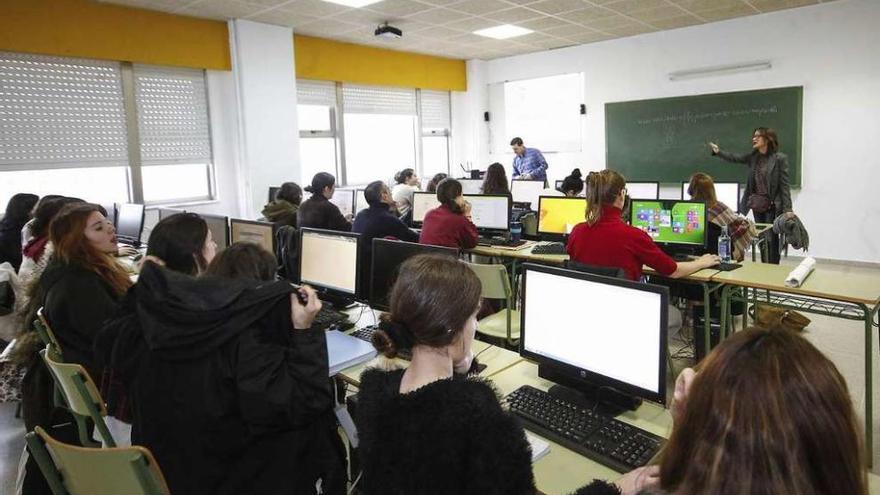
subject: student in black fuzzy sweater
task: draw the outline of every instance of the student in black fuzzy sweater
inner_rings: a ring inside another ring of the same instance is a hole
[[[359,434],[363,474],[359,485],[365,495],[493,495],[529,495],[537,493],[531,467],[531,451],[522,429],[514,418],[502,409],[494,388],[483,380],[465,376],[473,361],[471,350],[480,300],[480,282],[470,269],[458,260],[432,255],[419,255],[405,262],[391,294],[391,312],[373,338],[373,344],[385,357],[395,357],[398,348],[412,348],[412,363],[406,370],[384,371],[372,368],[362,375],[355,420]],[[652,468],[642,468],[624,476],[617,485],[596,481],[578,490],[575,495],[634,494],[655,480]]]

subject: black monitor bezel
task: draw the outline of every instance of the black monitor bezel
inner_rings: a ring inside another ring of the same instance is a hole
[[[522,357],[557,371],[573,381],[595,386],[610,387],[625,393],[665,406],[667,395],[666,372],[668,351],[667,346],[669,289],[667,287],[637,282],[626,279],[614,278],[551,266],[526,263],[523,265],[522,286],[522,298],[519,352]],[[649,390],[588,370],[549,358],[525,349],[525,344],[527,336],[526,319],[527,308],[525,302],[528,295],[528,274],[533,271],[572,278],[659,294],[661,298],[660,305],[660,328],[658,370],[658,392]]]
[[[314,288],[320,293],[336,296],[346,299],[350,299],[361,300],[360,279],[361,278],[360,267],[362,254],[360,245],[361,241],[359,233],[330,230],[326,229],[306,228],[300,228],[298,232],[299,250],[298,262],[299,264],[299,283],[308,284]],[[354,292],[349,292],[335,288],[324,286],[312,281],[304,281],[302,278],[304,258],[303,241],[303,236],[307,233],[313,233],[323,235],[354,238],[356,242],[355,251],[356,255],[355,268],[355,288]]]
[[[144,204],[133,203],[122,203],[118,204],[114,204],[114,228],[116,231],[116,235],[124,241],[131,241],[136,244],[140,244],[143,231],[144,230],[146,209]],[[140,206],[140,228],[136,237],[119,233],[119,219],[120,219],[123,206]]]
[[[362,211],[369,208],[370,207],[369,203],[366,202],[366,197],[365,199],[366,207],[362,210],[358,210],[358,205],[357,201],[359,194],[365,192],[365,188],[357,188],[353,190],[355,191],[354,195],[354,207],[353,209],[355,217],[359,211]]]
[[[556,238],[563,237],[563,238],[568,234],[555,232],[541,232],[541,217],[540,213],[541,209],[541,204],[545,197],[558,200],[573,200],[582,201],[585,207],[584,212],[586,215],[586,209],[587,203],[586,198],[579,196],[572,197],[560,196],[541,195],[539,198],[536,232],[539,236],[555,236]],[[585,217],[582,221],[586,221]]]
[[[487,234],[494,233],[505,233],[509,231],[512,214],[512,196],[504,194],[464,194],[463,196],[466,200],[471,197],[488,198],[505,198],[507,201],[507,221],[506,223],[507,227],[503,229],[484,227],[480,227],[474,222],[478,232]]]
[[[210,214],[205,214],[199,213],[198,215],[207,221],[208,219],[223,220],[225,225],[225,247],[228,247],[231,243],[231,229],[229,219],[227,216]],[[273,229],[273,255],[274,253],[274,236],[275,232]]]
[[[627,185],[632,184],[653,184],[655,188],[656,194],[655,192],[656,198],[654,199],[660,199],[660,182],[658,181],[630,181],[632,182],[627,182]]]
[[[415,201],[413,198],[413,214],[412,225],[417,227],[422,225],[423,221],[419,221],[415,220],[414,211]],[[436,199],[436,192],[419,191],[415,191],[414,194],[414,199],[415,195],[433,195]],[[439,203],[438,199],[438,205],[443,203]]]
[[[372,242],[370,279],[368,303],[371,308],[383,311],[389,311],[388,301],[379,300],[377,292],[378,288],[376,284],[376,253],[385,250],[380,246],[393,245],[397,246],[402,245],[411,249],[422,251],[409,257],[408,259],[419,254],[443,254],[447,253],[457,258],[460,256],[460,250],[456,248],[415,243],[392,239],[374,238]],[[389,289],[385,292],[386,296],[390,296],[391,287],[387,288]],[[403,262],[397,264],[398,268]]]
[[[274,256],[276,252],[276,235],[279,225],[270,222],[254,220],[250,220],[228,217],[228,223],[227,221],[229,236],[229,240],[228,245],[233,244],[232,236],[233,224],[235,223],[252,225],[271,226],[272,230],[272,248],[271,252]]]
[[[563,186],[564,180],[555,180],[554,183],[554,189],[561,192],[565,192],[561,190],[562,186]]]
[[[542,190],[546,188],[546,181],[542,179],[511,179],[510,190],[511,196],[513,203],[518,204],[529,204],[532,209],[536,205],[531,205],[530,202],[516,201],[513,197],[514,193],[514,189],[513,182],[536,182],[542,184]]]
[[[697,244],[662,241],[651,239],[659,246],[674,248],[702,249],[705,250],[708,244],[708,209],[706,203],[702,201],[667,199],[657,199],[631,198],[630,202],[629,225],[634,226],[632,217],[636,214],[634,203],[639,201],[646,202],[666,202],[702,204],[704,209],[704,222],[705,226],[703,230],[703,240],[701,245]]]
[[[278,190],[282,187],[280,186],[269,186],[268,193],[268,203],[270,203],[274,201]]]

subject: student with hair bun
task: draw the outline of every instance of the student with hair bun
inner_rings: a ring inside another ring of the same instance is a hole
[[[477,230],[471,219],[471,205],[463,198],[461,182],[447,178],[438,185],[437,192],[437,198],[441,205],[427,212],[424,219],[419,240],[420,244],[426,244],[465,249],[470,249],[476,246],[478,237]]]
[[[567,197],[576,197],[584,190],[584,182],[582,179],[582,174],[579,168],[575,168],[569,176],[565,177],[559,191],[563,193]]]
[[[476,317],[480,305],[481,283],[465,263],[448,257],[433,255],[418,255],[404,262],[390,296],[390,312],[373,336],[373,346],[386,357],[395,357],[398,348],[412,348],[412,361],[408,368],[389,371],[369,369],[362,374],[356,421],[359,434],[363,474],[359,487],[364,495],[503,495],[534,495],[536,491],[531,464],[531,451],[520,424],[501,407],[495,389],[484,380],[466,375],[473,363],[472,344],[477,324]],[[578,491],[577,495],[636,493],[654,478],[649,473],[655,469],[642,468],[622,477],[617,487],[598,480]]]
[[[680,278],[705,268],[717,265],[720,261],[717,255],[707,254],[695,260],[686,262],[676,262],[659,248],[647,233],[623,222],[621,216],[626,197],[625,178],[615,170],[606,169],[599,172],[591,172],[586,179],[586,194],[587,208],[585,216],[586,221],[576,226],[569,237],[567,250],[571,259],[581,263],[622,268],[630,279],[638,281],[642,278],[642,265],[648,265],[662,275],[672,278]]]
[[[419,190],[419,178],[412,168],[406,168],[395,174],[394,179],[396,183],[390,192],[394,201],[395,201],[398,213],[401,218],[408,217],[411,211],[414,193]]]
[[[342,231],[351,231],[351,221],[343,216],[338,207],[329,201],[335,192],[335,176],[325,172],[320,172],[313,177],[310,185],[304,189],[313,195],[300,205],[297,214],[297,223],[300,228],[312,228]]]

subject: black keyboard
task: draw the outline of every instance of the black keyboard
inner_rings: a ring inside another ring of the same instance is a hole
[[[351,333],[350,335],[367,342],[372,342],[373,333],[378,329],[378,325],[370,325],[358,329]],[[411,349],[398,349],[397,352],[398,357],[407,360],[412,360]]]
[[[492,246],[518,247],[523,245],[527,242],[524,240],[520,240],[514,241],[501,238],[478,238],[478,244]]]
[[[608,416],[576,404],[554,397],[550,394],[525,384],[508,395],[505,400],[511,412],[523,420],[525,427],[584,456],[622,473],[645,465],[654,457],[664,442],[663,438]]]
[[[732,271],[737,269],[743,266],[737,263],[726,263],[722,262],[715,266],[714,268],[720,271]]]
[[[313,328],[334,329],[332,328],[346,329],[354,325],[349,320],[347,313],[340,312],[323,306],[319,313],[317,314],[313,323]]]
[[[568,255],[565,245],[561,243],[557,242],[548,242],[546,243],[540,243],[534,246],[531,252],[532,254],[555,255]]]

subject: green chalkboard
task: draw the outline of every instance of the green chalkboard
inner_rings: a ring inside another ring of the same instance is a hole
[[[711,156],[707,143],[715,142],[724,150],[739,154],[751,152],[751,134],[754,128],[764,126],[776,129],[781,151],[789,157],[790,182],[792,187],[799,187],[801,182],[801,152],[803,87],[787,87],[761,90],[609,103],[605,105],[606,133],[606,160],[608,168],[620,171],[629,181],[656,181],[670,183],[687,181],[692,173],[699,171],[710,173],[716,181],[745,182],[748,175],[744,166],[723,161]]]

